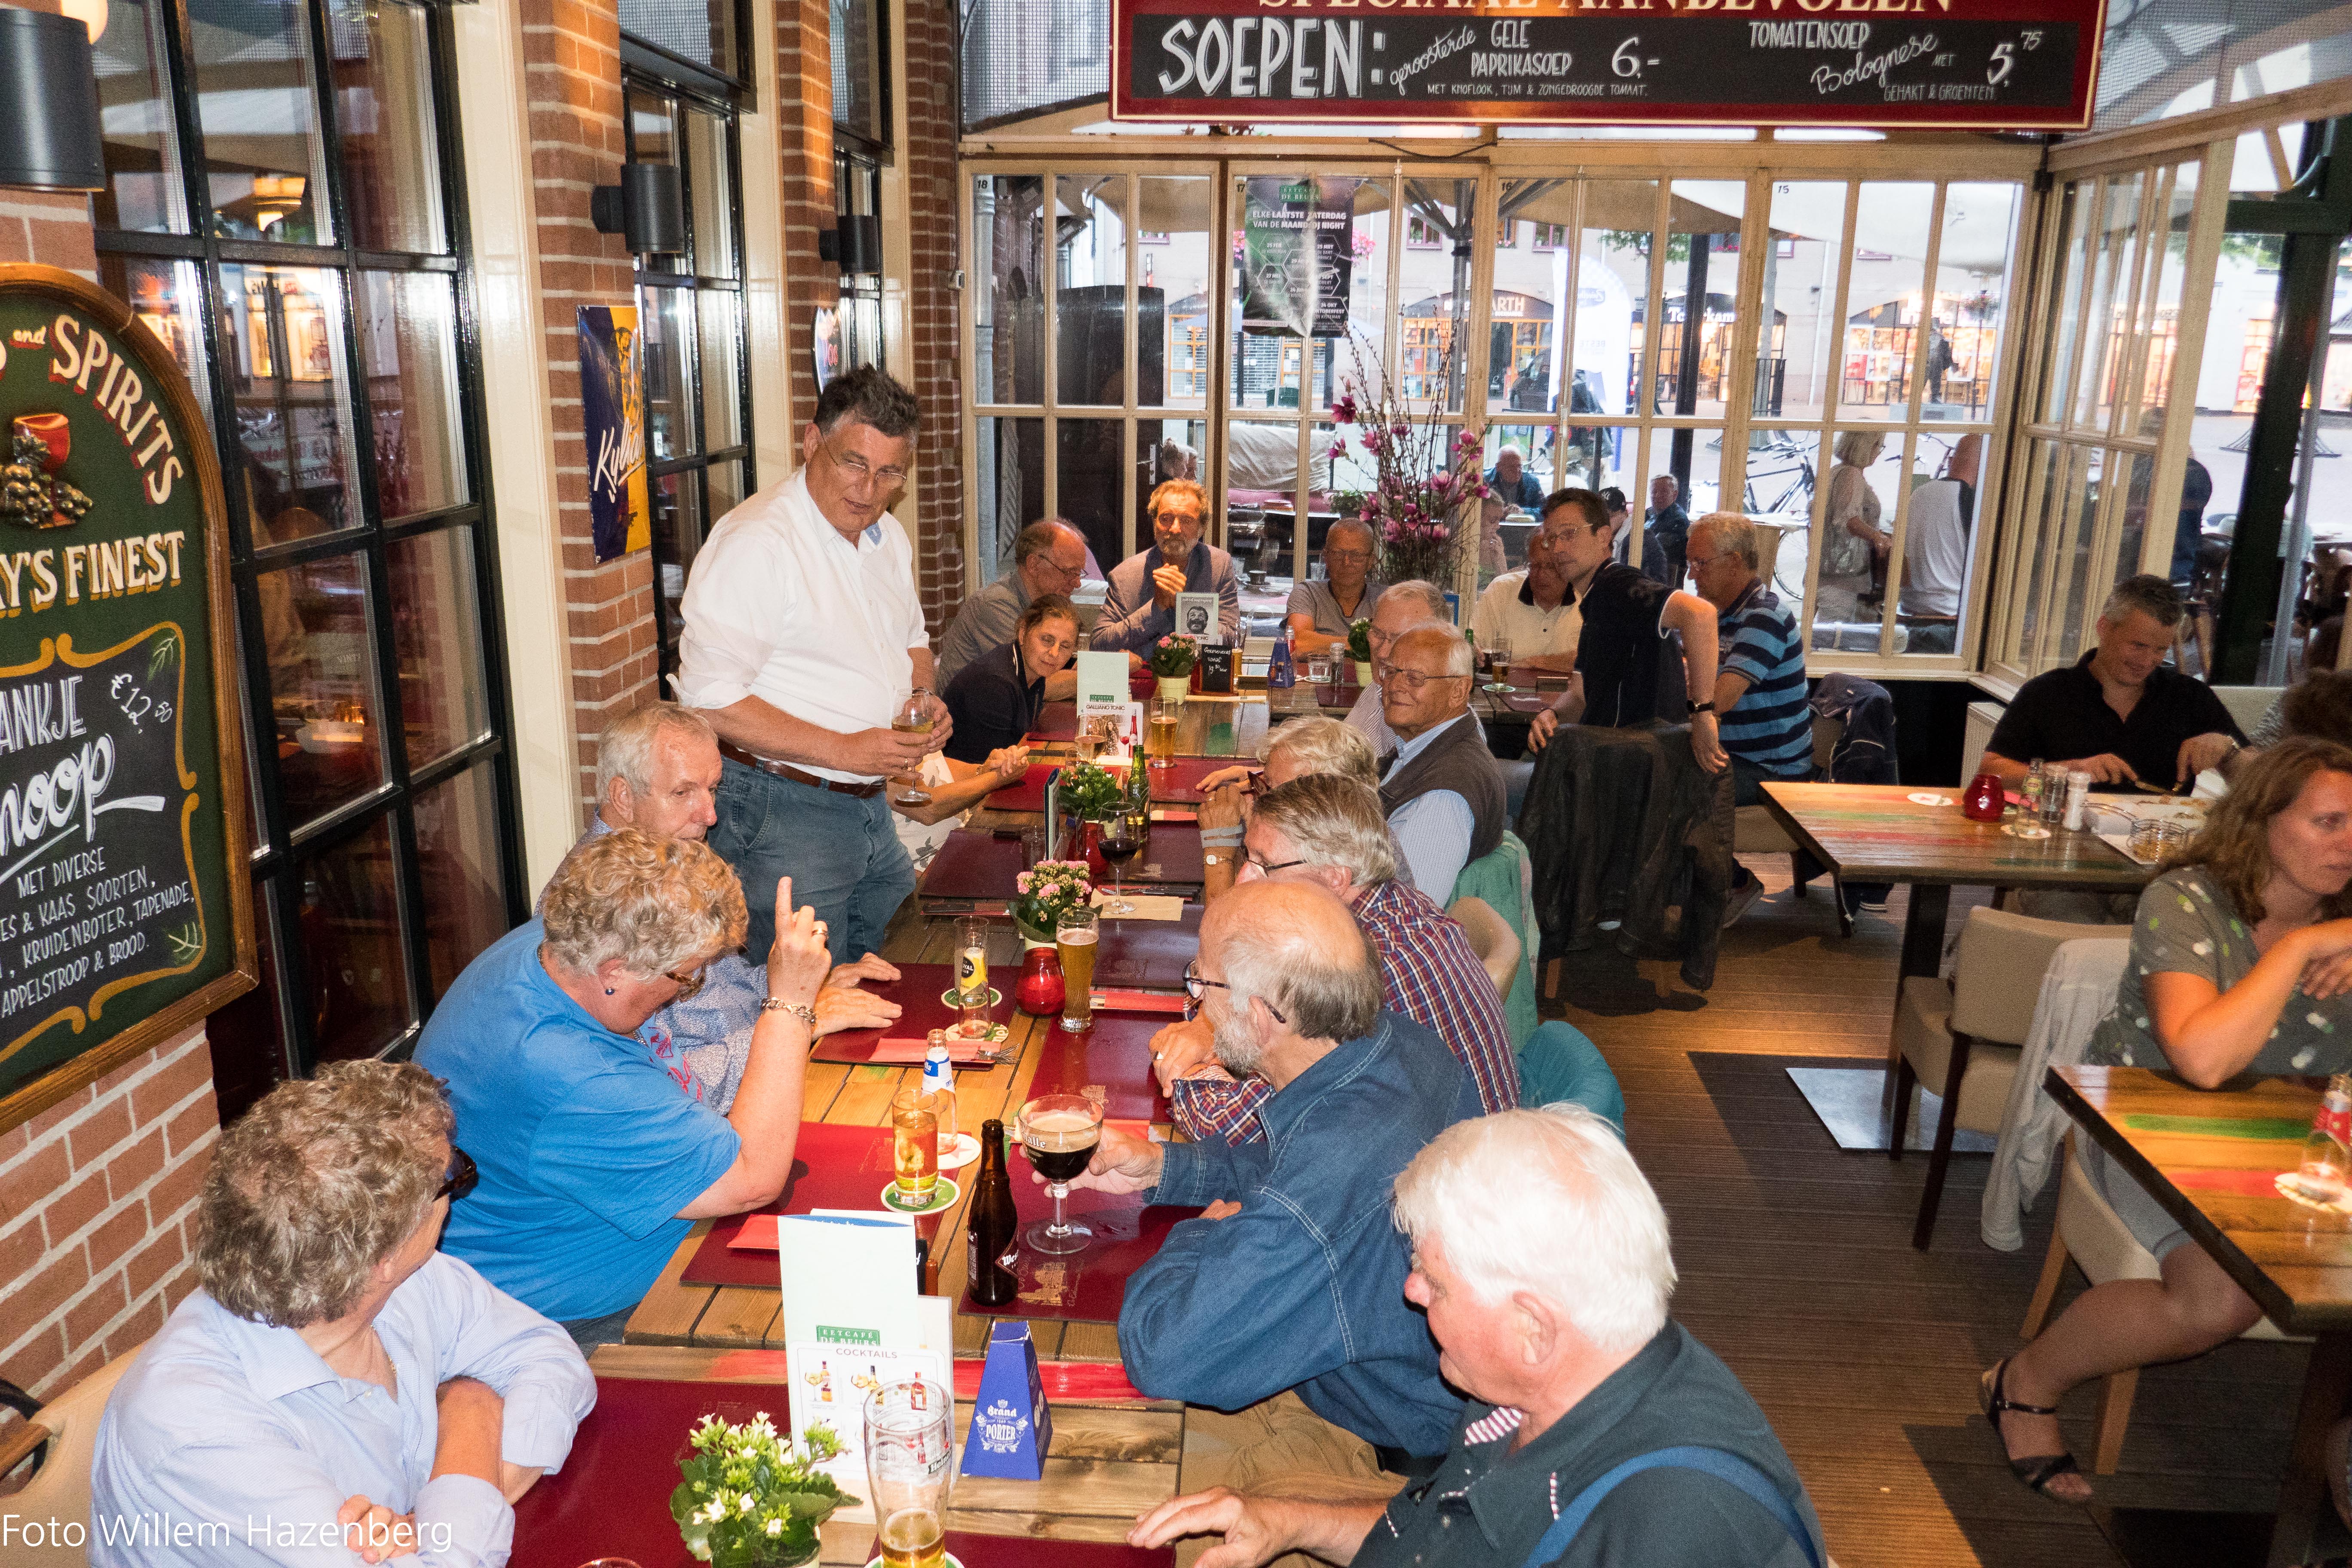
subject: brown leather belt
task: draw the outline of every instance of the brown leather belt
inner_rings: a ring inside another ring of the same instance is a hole
[[[862,799],[869,798],[882,792],[886,785],[886,781],[854,784],[824,778],[786,763],[761,758],[736,744],[721,742],[719,748],[723,756],[742,764],[791,782]]]

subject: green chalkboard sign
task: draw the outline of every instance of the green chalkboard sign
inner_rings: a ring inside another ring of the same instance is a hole
[[[171,353],[125,304],[68,273],[35,266],[0,266],[0,1130],[23,1121],[248,989],[255,971],[241,751],[220,475],[205,424]]]

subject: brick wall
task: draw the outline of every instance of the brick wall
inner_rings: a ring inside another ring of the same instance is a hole
[[[952,0],[906,0],[905,87],[908,145],[903,150],[911,226],[911,261],[908,289],[912,388],[921,402],[924,421],[918,445],[917,572],[924,608],[935,639],[961,605],[966,590],[961,544],[964,506],[958,310],[961,301],[950,280],[958,262],[957,143],[959,125],[957,16]]]
[[[839,300],[838,268],[818,257],[818,234],[835,226],[829,6],[824,0],[776,0],[777,102],[785,315],[784,328],[790,395],[795,410],[814,410],[816,398],[812,344],[815,310]],[[761,476],[764,484],[782,476]]]
[[[597,234],[590,216],[591,193],[597,185],[617,184],[625,154],[616,0],[521,0],[520,12],[531,139],[530,157],[556,485],[582,799],[593,798],[594,746],[606,722],[653,698],[657,669],[650,557],[641,551],[599,565],[593,559],[577,342],[577,309],[583,305],[630,305],[634,299],[633,264],[621,237]]]
[[[0,263],[35,261],[76,272],[89,281],[98,282],[97,263],[87,198],[81,195],[0,187]]]
[[[198,1028],[166,1043],[0,1136],[0,1299],[8,1304],[0,1326],[0,1375],[47,1398],[158,1331],[169,1311],[195,1284],[190,1263],[195,1197],[218,1132],[207,1038]]]

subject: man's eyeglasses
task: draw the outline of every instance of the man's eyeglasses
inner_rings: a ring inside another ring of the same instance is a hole
[[[1398,666],[1390,666],[1385,672],[1384,682],[1401,684],[1405,689],[1417,693],[1429,684],[1434,681],[1474,679],[1469,675],[1432,674]]]
[[[454,1202],[463,1198],[475,1189],[478,1179],[478,1172],[475,1162],[465,1151],[452,1144],[451,1160],[443,1182],[436,1193],[434,1202],[446,1197]]]
[[[1184,973],[1184,983],[1188,995],[1196,1003],[1202,1000],[1204,988],[1213,986],[1231,992],[1234,988],[1226,983],[1206,979],[1199,974],[1197,960],[1187,964]],[[1287,1018],[1261,996],[1261,1001],[1276,1022],[1286,1025]]]
[[[1307,864],[1305,859],[1297,858],[1286,862],[1267,863],[1245,849],[1243,858],[1244,868],[1253,868],[1262,877],[1270,877],[1278,871]]]
[[[1193,514],[1173,511],[1162,511],[1155,515],[1154,521],[1160,525],[1170,527],[1200,527],[1204,520]]]
[[[1325,560],[1328,563],[1353,564],[1364,564],[1371,562],[1372,554],[1370,551],[1356,550],[1352,551],[1327,550],[1324,553]]]
[[[708,965],[688,973],[666,971],[662,975],[677,984],[679,988],[673,999],[674,1002],[681,1002],[695,996],[706,984]]]
[[[874,470],[861,457],[827,450],[831,460],[845,474],[852,488],[864,489],[877,482],[887,489],[895,489],[905,482],[908,476],[907,468],[893,466]]]
[[[1721,555],[1697,556],[1686,554],[1685,563],[1688,568],[1694,572],[1701,571],[1726,558]]]

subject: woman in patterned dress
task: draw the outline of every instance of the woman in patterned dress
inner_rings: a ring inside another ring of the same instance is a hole
[[[2196,1088],[2213,1089],[2240,1075],[2326,1074],[2352,1069],[2352,750],[2322,739],[2294,738],[2263,752],[2214,807],[2206,826],[2143,891],[2135,914],[2131,951],[2116,1005],[2084,1052],[2085,1064],[2168,1068]],[[2132,1177],[2078,1139],[2075,1157],[2137,1239],[2159,1259],[2161,1279],[2109,1281],[2083,1294],[2026,1349],[1984,1373],[1979,1399],[2020,1481],[2071,1504],[2088,1501],[2091,1489],[2060,1440],[2054,1409],[2067,1390],[2094,1377],[2202,1353],[2250,1329],[2262,1315],[2255,1303]]]

